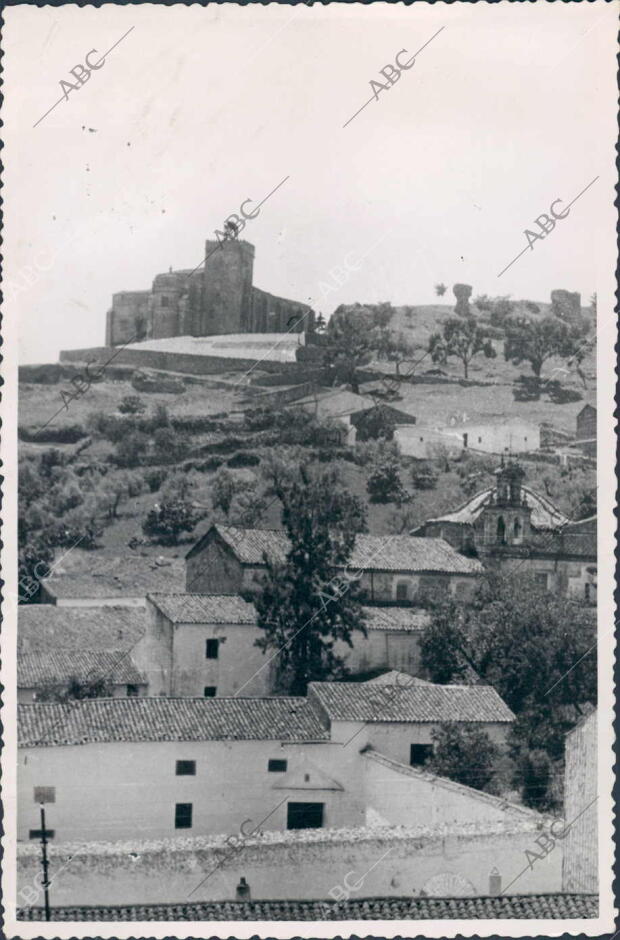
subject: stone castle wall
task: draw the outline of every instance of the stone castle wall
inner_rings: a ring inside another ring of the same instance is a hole
[[[235,333],[279,332],[313,330],[314,314],[308,305],[273,295],[253,286],[254,246],[245,241],[232,239],[226,242],[206,241],[203,265],[196,269],[178,270],[156,275],[151,291],[123,291],[113,295],[112,307],[106,317],[106,345],[113,346],[146,339],[155,339],[186,335],[205,336]]]

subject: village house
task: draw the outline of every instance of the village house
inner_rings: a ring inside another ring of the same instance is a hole
[[[540,426],[516,419],[497,423],[491,422],[451,424],[439,426],[427,426],[420,424],[399,427],[395,430],[394,439],[398,444],[402,453],[419,459],[427,459],[445,453],[450,456],[457,456],[466,451],[500,455],[506,453],[522,453],[540,450]]]
[[[161,697],[90,699],[64,704],[26,704],[18,706],[19,754],[18,839],[36,839],[41,802],[46,805],[46,823],[54,841],[157,839],[186,833],[192,835],[312,828],[365,826],[367,817],[393,825],[506,820],[506,804],[498,798],[434,776],[419,766],[430,747],[432,730],[447,721],[473,723],[498,740],[503,740],[515,717],[492,687],[452,687],[413,682],[398,675],[393,684],[311,683],[307,698],[169,698]],[[515,806],[513,812],[532,815],[530,811]]]
[[[269,695],[274,689],[274,659],[260,650],[255,641],[265,635],[257,625],[255,607],[238,595],[188,594],[152,594],[147,596],[147,624],[144,634],[132,651],[132,658],[140,672],[149,679],[149,695],[186,696],[230,696],[241,693],[245,696]],[[419,637],[428,620],[428,613],[409,607],[364,607],[363,612],[367,634],[354,630],[352,647],[340,640],[334,645],[334,652],[343,658],[350,673],[354,675],[378,670],[401,669],[413,676],[420,671]]]
[[[444,539],[457,549],[480,559],[487,568],[531,573],[545,589],[584,600],[589,604],[596,605],[597,583],[597,537],[596,516],[574,522],[569,520],[546,498],[523,485],[525,472],[519,463],[510,459],[496,470],[496,484],[474,496],[452,512],[428,521],[415,530],[414,534]]]
[[[86,565],[76,552],[65,552],[62,563],[52,566],[52,574],[41,582],[41,599],[43,603],[66,607],[100,607],[109,606],[144,607],[145,595],[152,590],[180,590],[183,583],[183,559],[165,557],[143,557],[136,553],[114,557],[89,558]]]
[[[371,411],[377,407],[375,400],[352,392],[346,389],[330,389],[322,388],[317,390],[315,394],[308,395],[293,404],[290,408],[300,408],[319,419],[338,421],[346,427],[346,444],[353,445],[356,441],[358,424]],[[379,406],[385,414],[393,419],[396,424],[408,424],[415,423],[416,417],[408,411],[383,403]]]
[[[425,538],[402,535],[378,536],[358,533],[346,571],[358,578],[368,604],[412,604],[422,599],[429,589],[440,588],[462,598],[470,596],[483,569],[479,561],[463,556],[442,538]],[[205,593],[245,593],[255,591],[266,566],[265,557],[275,562],[284,562],[290,545],[284,530],[252,529],[214,524],[186,555],[186,591]],[[336,569],[336,575],[345,569]]]

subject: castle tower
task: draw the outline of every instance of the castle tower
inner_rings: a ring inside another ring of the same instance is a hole
[[[531,530],[530,522],[531,512],[524,495],[522,485],[526,473],[518,462],[510,459],[506,463],[502,457],[501,466],[495,471],[496,483],[494,494],[477,521],[478,536],[476,541],[483,543],[479,546],[485,551],[500,549],[505,546],[515,546],[520,545],[529,538]]]
[[[254,246],[248,242],[234,239],[226,241],[206,241],[205,255],[207,259],[204,266],[201,320],[196,335],[206,335],[245,332],[251,331],[251,302],[254,256]]]

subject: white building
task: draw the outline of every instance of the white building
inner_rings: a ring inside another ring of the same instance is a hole
[[[394,439],[398,444],[403,454],[421,459],[428,459],[440,453],[456,456],[465,450],[490,454],[519,453],[536,451],[540,449],[540,429],[538,425],[516,419],[499,423],[468,423],[439,426],[408,425],[399,427],[395,430]]]

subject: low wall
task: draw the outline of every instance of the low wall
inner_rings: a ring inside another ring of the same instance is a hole
[[[131,904],[233,899],[241,876],[246,878],[254,899],[328,899],[339,893],[338,886],[357,885],[352,896],[415,897],[423,893],[434,896],[489,895],[491,873],[499,872],[504,890],[521,894],[561,891],[562,846],[558,842],[545,858],[534,840],[544,832],[536,822],[520,822],[503,825],[476,824],[430,829],[424,827],[276,832],[225,842],[225,836],[163,840],[158,842],[67,844],[49,847],[52,905]],[[32,893],[40,867],[40,847],[34,843],[17,847],[18,905],[42,903]],[[528,865],[526,850],[539,856]],[[499,893],[496,880],[490,893]]]
[[[198,375],[249,370],[260,361],[260,371],[275,372],[295,372],[298,368],[297,363],[284,363],[265,359],[235,358],[141,349],[134,349],[128,347],[96,347],[61,351],[60,358],[61,363],[92,360],[104,368],[107,361],[113,359],[115,364],[133,365],[139,367]]]

